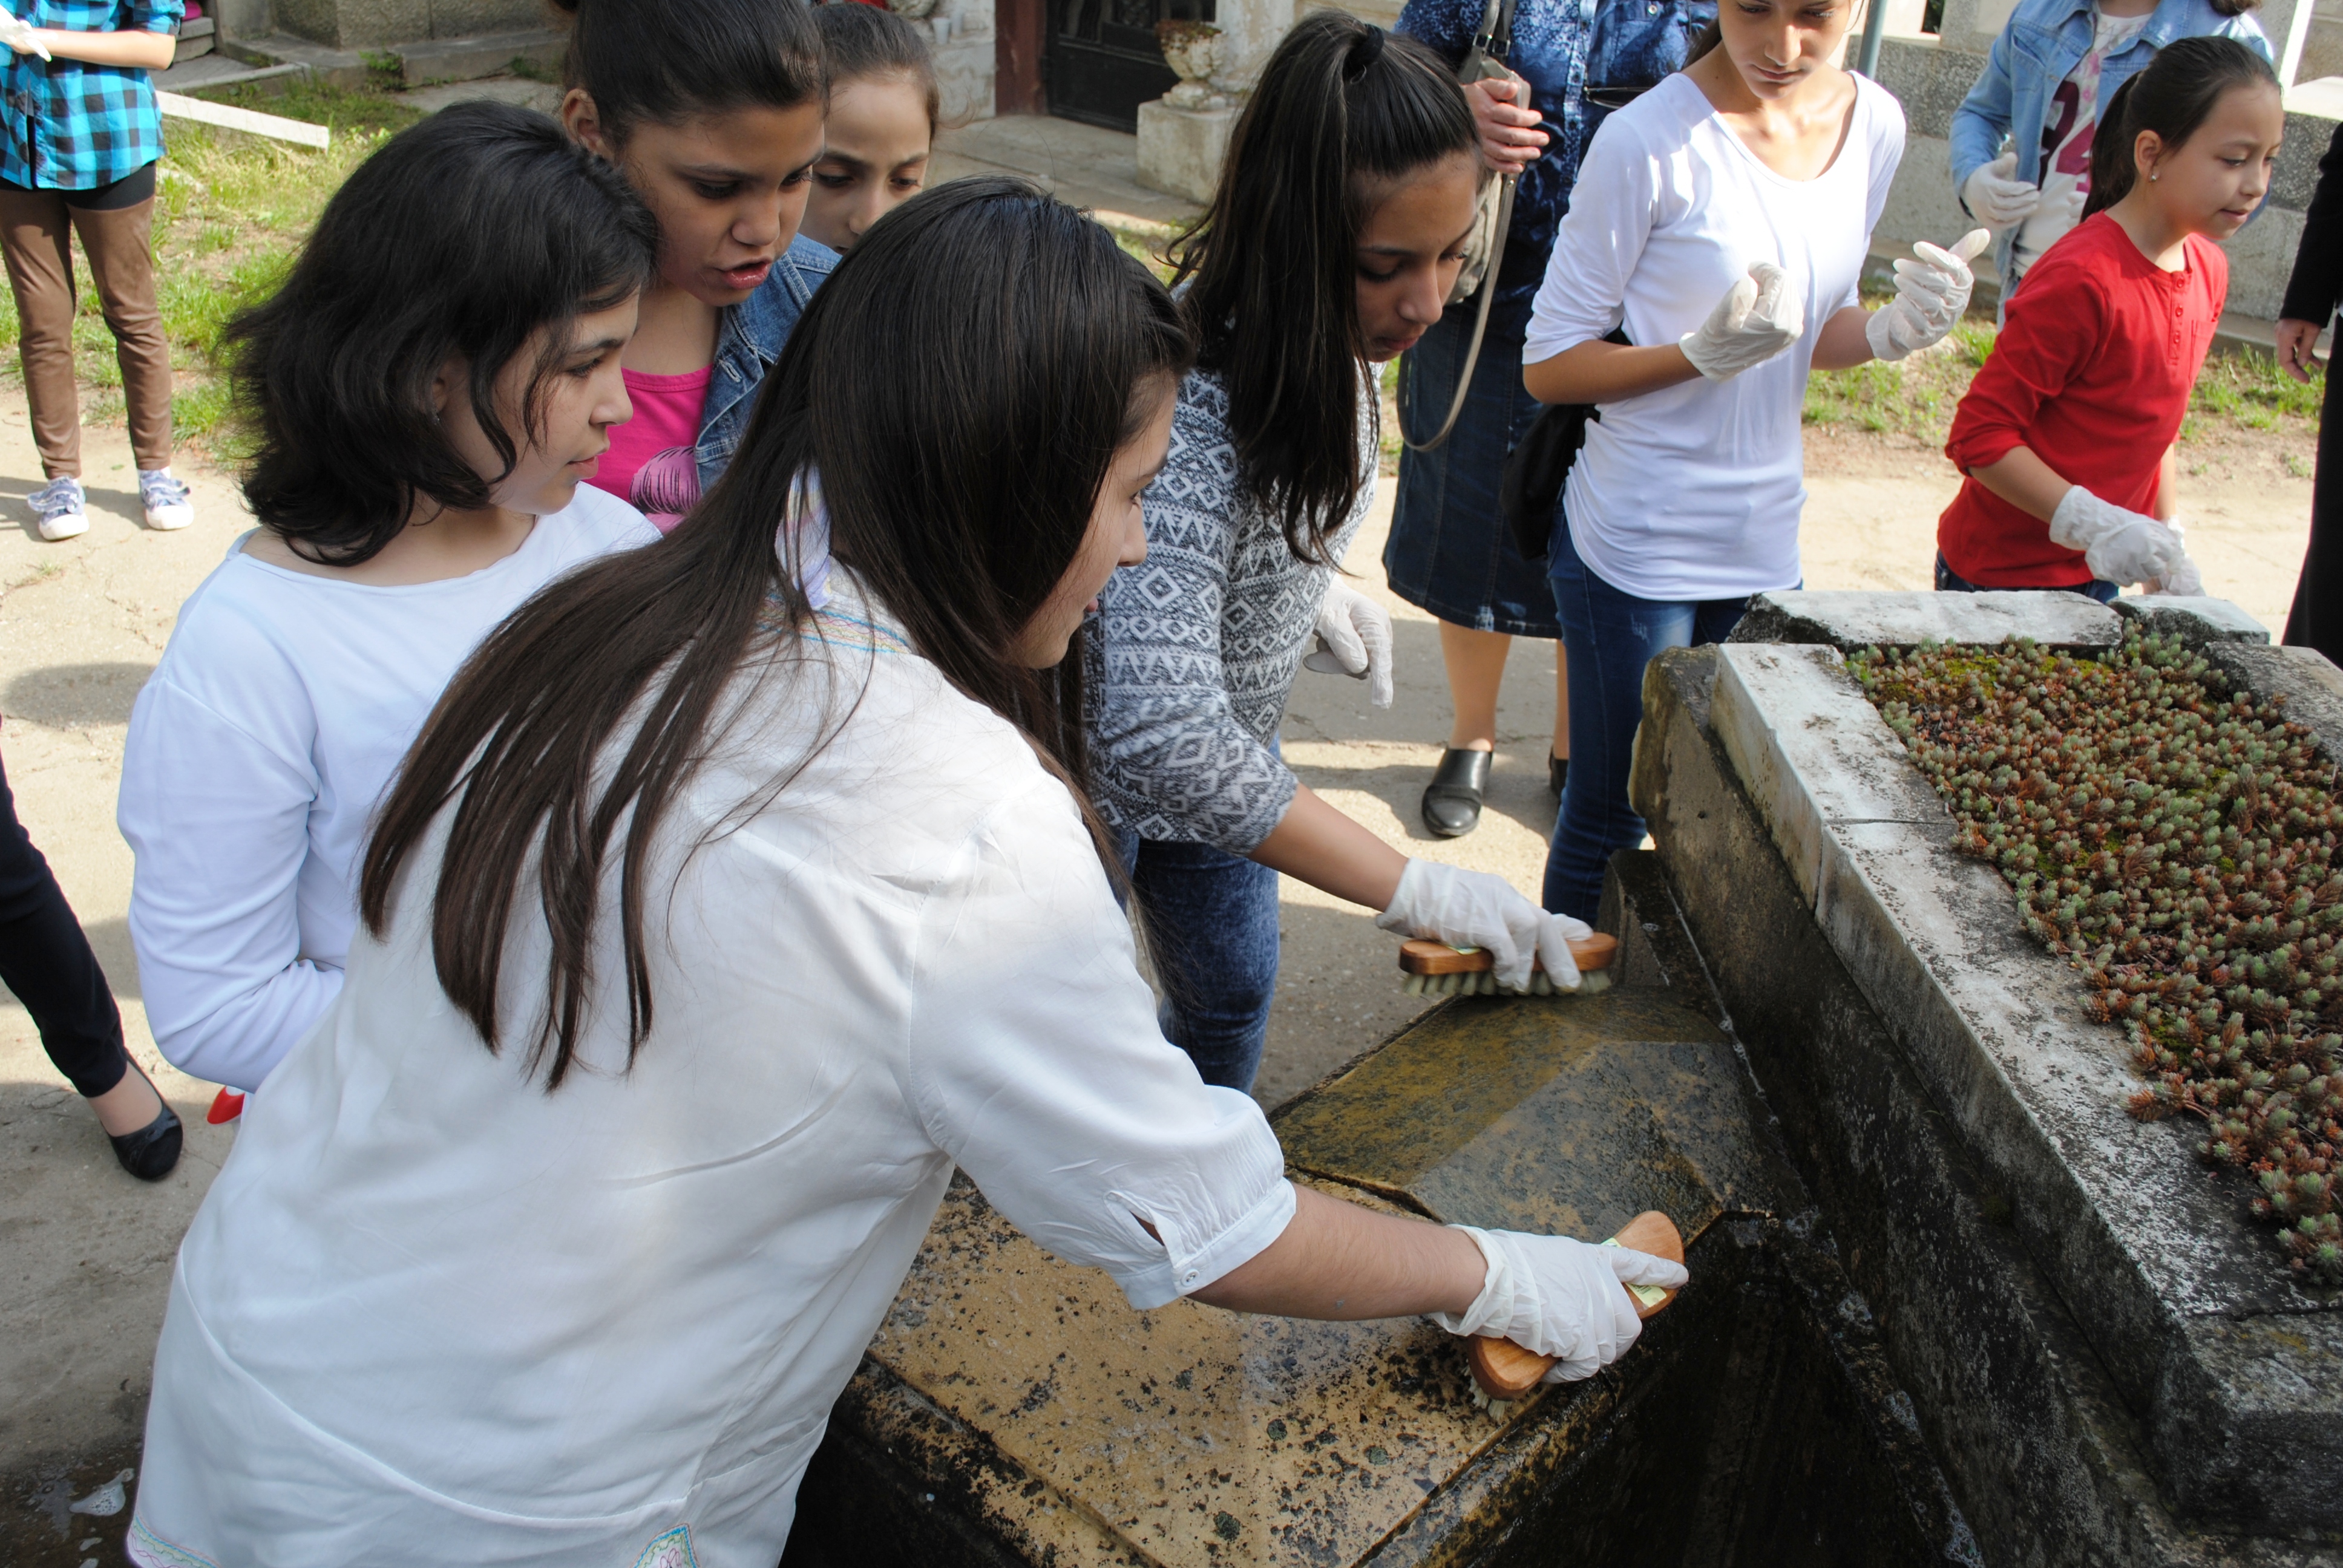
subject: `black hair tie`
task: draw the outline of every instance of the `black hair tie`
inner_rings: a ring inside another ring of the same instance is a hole
[[[1379,25],[1369,24],[1365,34],[1355,42],[1347,54],[1343,67],[1343,75],[1346,81],[1358,82],[1383,55],[1387,35]]]

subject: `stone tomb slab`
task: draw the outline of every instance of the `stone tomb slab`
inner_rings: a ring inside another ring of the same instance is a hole
[[[1795,1181],[1758,1146],[1738,1059],[1714,1025],[1664,990],[1617,989],[1595,998],[1457,1000],[1276,1114],[1293,1176],[1356,1201],[1449,1221],[1604,1235],[1649,1206],[1676,1217],[1712,1288],[1660,1320],[1619,1373],[1540,1392],[1506,1411],[1475,1405],[1462,1344],[1418,1320],[1341,1324],[1243,1316],[1182,1301],[1146,1313],[1131,1311],[1105,1274],[1060,1262],[994,1213],[972,1187],[957,1181],[831,1426],[872,1467],[905,1473],[938,1533],[905,1548],[923,1522],[890,1520],[887,1560],[1157,1564],[1475,1563],[1483,1544],[1509,1539],[1582,1455],[1635,1456],[1650,1445],[1618,1438],[1618,1412],[1643,1380],[1678,1401],[1717,1382],[1707,1357],[1728,1357],[1752,1243],[1725,1235],[1721,1218],[1766,1215]],[[1671,1335],[1698,1342],[1698,1352],[1669,1352]],[[1712,1414],[1696,1396],[1698,1433]]]
[[[2188,1152],[2185,1130],[2136,1121],[2125,1106],[2137,1087],[2119,1030],[2087,1022],[2074,972],[2022,934],[2012,893],[1991,869],[1952,852],[1953,819],[1829,647],[1732,644],[1717,649],[1709,715],[1715,732],[1829,943],[1904,1046],[1969,1148],[2012,1191],[2019,1231],[2143,1425],[2167,1493],[2180,1513],[2255,1528],[2343,1528],[2343,1320],[2331,1297],[2297,1285],[2269,1234],[2247,1220],[2244,1182],[2211,1180]],[[1897,628],[1872,615],[1830,618],[1819,608],[1807,619],[1860,626],[1875,640],[1907,643],[1935,619]]]

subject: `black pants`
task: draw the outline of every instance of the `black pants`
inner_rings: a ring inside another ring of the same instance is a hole
[[[2343,407],[2330,382],[2323,402],[2318,447],[2311,529],[2304,563],[2282,641],[2286,644],[2313,648],[2338,665],[2343,665]]]
[[[118,1010],[100,966],[51,870],[17,819],[14,800],[0,763],[0,979],[31,1013],[51,1060],[82,1095],[93,1098],[116,1087],[128,1069]]]

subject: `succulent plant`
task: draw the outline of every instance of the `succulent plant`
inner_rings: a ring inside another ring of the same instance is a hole
[[[2343,808],[2334,794],[2338,773],[2306,727],[2286,720],[2280,703],[2240,689],[2177,639],[2133,632],[2103,656],[2054,651],[2020,638],[1992,648],[1930,644],[1856,651],[1848,668],[1956,816],[1957,849],[1996,865],[2015,891],[2024,930],[2079,972],[2084,1016],[2124,1033],[2145,1083],[2128,1108],[2145,1121],[2187,1114],[2202,1123],[2198,1154],[2214,1169],[2240,1169],[2252,1180],[2252,1211],[2277,1225],[2293,1271],[2308,1283],[2343,1286],[2343,1220],[2336,1181],[2343,1133]]]

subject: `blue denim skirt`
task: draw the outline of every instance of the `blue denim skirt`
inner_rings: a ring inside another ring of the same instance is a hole
[[[1523,560],[1498,511],[1498,491],[1505,460],[1541,407],[1522,386],[1521,357],[1528,319],[1528,301],[1494,307],[1466,402],[1450,438],[1428,453],[1403,450],[1393,521],[1383,559],[1390,587],[1398,596],[1453,625],[1519,636],[1556,638],[1561,635],[1544,566]],[[1401,392],[1411,434],[1426,435],[1445,417],[1469,350],[1476,307],[1450,308],[1401,363]]]

